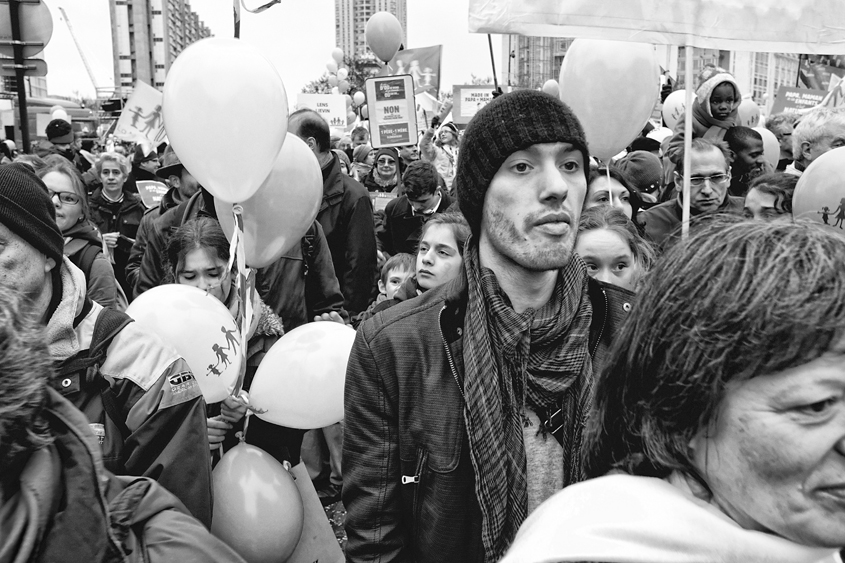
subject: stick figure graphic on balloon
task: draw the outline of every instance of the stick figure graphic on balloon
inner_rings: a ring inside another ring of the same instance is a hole
[[[839,207],[832,213],[836,214],[834,218],[835,220],[832,226],[836,227],[837,225],[841,229],[843,229],[843,223],[845,223],[845,198],[840,199]]]
[[[216,343],[212,345],[212,349],[215,353],[217,358],[216,364],[209,364],[207,370],[207,375],[215,375],[219,377],[225,369],[231,365],[227,352],[236,354],[239,346],[239,343],[235,335],[235,329],[227,330],[224,325],[221,330],[226,340],[226,347]]]

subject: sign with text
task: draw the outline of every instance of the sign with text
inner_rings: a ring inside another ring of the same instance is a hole
[[[150,209],[159,205],[163,196],[168,190],[167,185],[161,182],[145,180],[136,182],[138,193],[146,207]]]
[[[369,122],[372,146],[375,148],[408,145],[417,142],[417,120],[413,78],[409,75],[369,78],[366,83],[367,100],[370,100],[369,107]]]
[[[339,94],[311,94],[299,93],[297,96],[297,109],[302,109],[307,108],[316,111],[326,120],[330,127],[344,129],[347,125],[347,108],[344,96]]]
[[[814,90],[784,86],[780,86],[775,99],[771,112],[772,116],[779,113],[797,113],[801,110],[812,108],[820,104],[825,97],[827,92],[823,90]]]
[[[453,86],[453,97],[452,120],[457,124],[468,124],[474,115],[483,107],[492,100],[492,95],[495,89],[494,85],[457,85]]]
[[[141,81],[137,81],[132,93],[126,103],[117,122],[114,133],[117,138],[128,141],[140,142],[147,141],[154,147],[165,141],[166,135],[163,122],[162,109],[163,94],[151,86]]]

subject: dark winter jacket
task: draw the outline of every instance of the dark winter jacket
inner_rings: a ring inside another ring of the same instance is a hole
[[[352,316],[366,309],[375,293],[377,274],[377,253],[372,204],[368,192],[360,183],[342,173],[337,155],[333,155],[333,159],[323,170],[323,199],[317,218],[323,229],[331,254],[334,268],[344,299],[344,308]]]
[[[176,497],[151,479],[140,477],[118,477],[104,469],[96,439],[91,432],[86,417],[52,389],[42,414],[54,443],[32,453],[18,479],[19,490],[7,498],[0,498],[3,532],[0,536],[0,553],[4,554],[4,560],[42,562],[69,561],[89,562],[112,561],[161,563],[173,561],[210,562],[238,562],[243,561],[233,550],[212,535],[190,514]]]
[[[664,250],[676,240],[680,238],[682,221],[682,206],[680,198],[676,197],[672,200],[655,206],[639,214],[639,221],[644,224],[646,237],[657,246],[660,250]],[[739,215],[743,213],[744,202],[743,198],[726,195],[725,200],[716,212]],[[691,208],[691,218],[700,214]]]
[[[344,476],[343,501],[346,508],[347,562],[451,562],[473,563],[483,561],[480,508],[476,499],[475,480],[464,419],[463,380],[463,330],[467,296],[465,275],[376,315],[359,328],[348,364],[345,393]],[[595,375],[602,368],[613,335],[631,307],[633,293],[591,280],[587,286],[592,309],[590,347]],[[590,393],[579,385],[571,387],[569,393]],[[572,429],[572,435],[580,436],[582,429]]]
[[[389,202],[385,208],[383,221],[377,227],[376,233],[377,237],[378,249],[392,256],[400,252],[416,254],[423,224],[433,215],[425,215],[414,212],[412,206],[407,197],[403,195]],[[434,213],[444,213],[453,202],[444,189],[440,204]]]
[[[132,294],[132,288],[127,281],[125,269],[128,262],[131,249],[134,243],[141,220],[146,210],[139,196],[125,191],[123,200],[117,204],[104,199],[101,188],[94,192],[90,200],[91,218],[102,234],[117,232],[120,235],[116,247],[111,250],[114,266],[114,274],[127,296]]]
[[[87,296],[104,307],[115,308],[118,302],[118,288],[112,265],[102,251],[102,242],[98,232],[90,222],[84,221],[75,225],[62,234],[65,240],[64,253],[85,274],[87,283]]]
[[[138,280],[141,264],[153,227],[155,220],[168,210],[176,206],[177,202],[173,198],[173,194],[176,193],[176,188],[171,188],[163,196],[158,206],[148,209],[143,216],[136,235],[125,270],[128,284],[133,288],[133,293]]]

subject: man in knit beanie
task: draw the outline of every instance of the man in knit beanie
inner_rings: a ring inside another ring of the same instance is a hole
[[[207,526],[211,523],[211,483],[204,399],[190,368],[180,355],[156,336],[121,313],[105,309],[87,297],[85,274],[63,255],[64,240],[55,220],[54,195],[26,164],[13,163],[0,166],[0,293],[21,292],[25,297],[26,313],[42,323],[56,373],[50,384],[85,414],[102,448],[105,468],[117,474],[152,477],[179,498],[191,512]],[[90,350],[100,334],[112,334],[111,341],[103,339],[104,353],[91,359]]]
[[[573,247],[587,186],[589,154],[584,132],[575,114],[558,99],[537,91],[522,90],[497,97],[476,114],[465,131],[454,183],[459,205],[473,232],[463,251],[463,272],[456,280],[378,314],[361,325],[349,360],[346,381],[343,500],[346,507],[347,561],[499,561],[524,519],[541,502],[566,485],[581,480],[580,448],[594,384],[611,340],[633,297],[629,292],[591,279]]]

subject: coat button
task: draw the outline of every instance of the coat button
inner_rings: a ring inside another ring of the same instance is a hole
[[[64,378],[61,383],[62,387],[66,388],[70,386],[72,383],[71,379],[69,378]]]
[[[623,304],[623,310],[626,312],[630,312],[631,308],[631,304],[626,302],[626,303]]]

